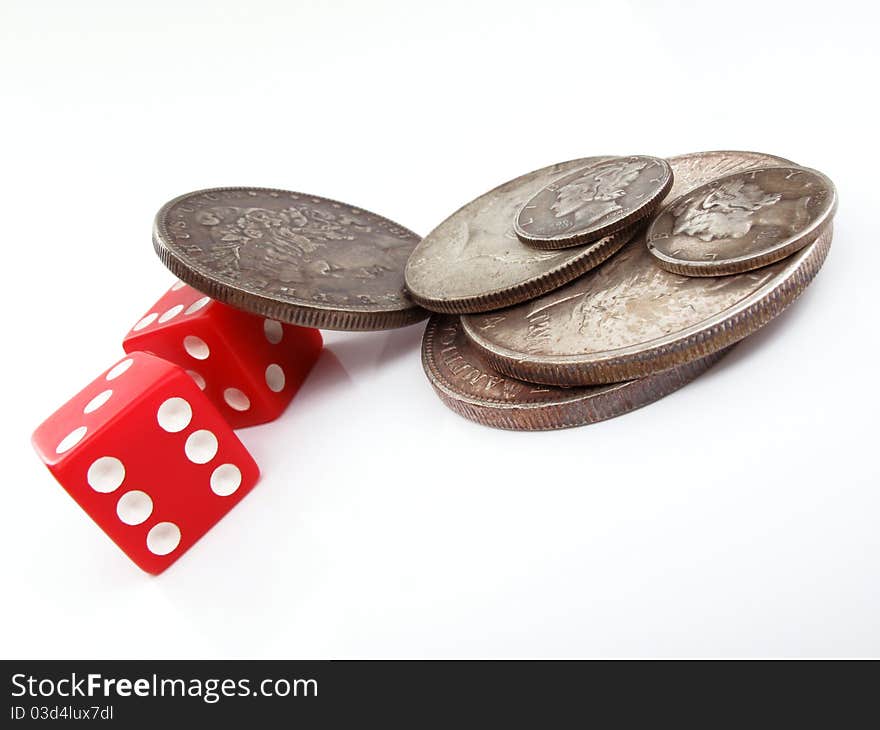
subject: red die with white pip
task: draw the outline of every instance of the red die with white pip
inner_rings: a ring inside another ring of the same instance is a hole
[[[126,352],[143,351],[155,354],[184,368],[235,428],[265,423],[278,417],[288,405],[315,363],[322,349],[322,338],[319,330],[281,323],[242,311],[214,300],[182,282],[177,282],[134,326],[122,343]]]
[[[159,573],[175,561],[252,489],[259,475],[258,467],[225,420],[188,375],[179,367],[146,353],[134,352],[103,374],[53,414],[33,434],[34,447],[55,478],[106,533],[136,564],[149,573]]]

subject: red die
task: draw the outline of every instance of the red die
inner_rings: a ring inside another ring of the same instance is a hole
[[[260,474],[257,465],[215,407],[181,368],[146,353],[136,352],[129,355],[71,399],[37,429],[32,437],[35,448],[55,478],[126,554],[145,571],[158,574],[176,560],[252,488]]]
[[[235,428],[272,421],[281,414],[296,393],[319,356],[323,338],[318,330],[281,323],[244,312],[214,300],[178,281],[134,326],[122,343],[126,352],[143,351],[152,353],[183,367]]]

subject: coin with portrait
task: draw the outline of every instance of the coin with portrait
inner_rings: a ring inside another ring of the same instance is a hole
[[[783,259],[815,240],[823,226],[835,213],[837,198],[833,183],[823,173],[797,166],[774,166],[761,169],[739,172],[713,180],[685,194],[666,206],[652,222],[646,234],[647,246],[661,267],[669,271],[690,276],[713,276],[733,274],[759,268]]]
[[[555,250],[584,244],[628,227],[650,215],[670,190],[673,180],[672,170],[666,160],[648,156],[611,157],[592,162],[552,181],[533,195],[517,213],[513,229],[520,240],[537,248]]]

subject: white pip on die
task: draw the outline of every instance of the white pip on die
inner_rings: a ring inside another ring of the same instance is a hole
[[[79,392],[34,431],[33,446],[54,477],[103,530],[138,566],[150,573],[160,573],[173,563],[252,489],[260,475],[257,465],[223,417],[184,370],[153,355],[134,351]]]
[[[289,404],[319,357],[323,344],[320,330],[287,324],[248,313],[214,300],[179,280],[166,292],[132,328],[122,342],[125,352],[143,351],[152,353],[184,368],[235,429],[267,422],[277,418]]]

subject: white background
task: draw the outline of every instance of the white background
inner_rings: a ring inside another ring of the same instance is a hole
[[[4,657],[480,657],[877,655],[880,651],[880,562],[877,362],[878,290],[876,100],[878,18],[873,3],[720,3],[400,2],[3,2],[0,9],[3,372],[0,651]],[[154,210],[176,194],[203,187],[247,184],[311,191],[375,210],[424,234],[461,204],[511,177],[560,160],[605,153],[670,155],[708,149],[756,149],[821,169],[837,182],[841,201],[831,255],[816,281],[790,310],[691,386],[647,408],[603,424],[555,433],[507,433],[474,425],[445,409],[421,373],[418,348],[423,325],[376,334],[327,333],[328,348],[307,384],[280,421],[240,432],[265,474],[254,492],[165,574],[153,579],[132,566],[54,481],[29,447],[30,432],[52,411],[121,355],[120,338],[173,280],[150,248]]]

